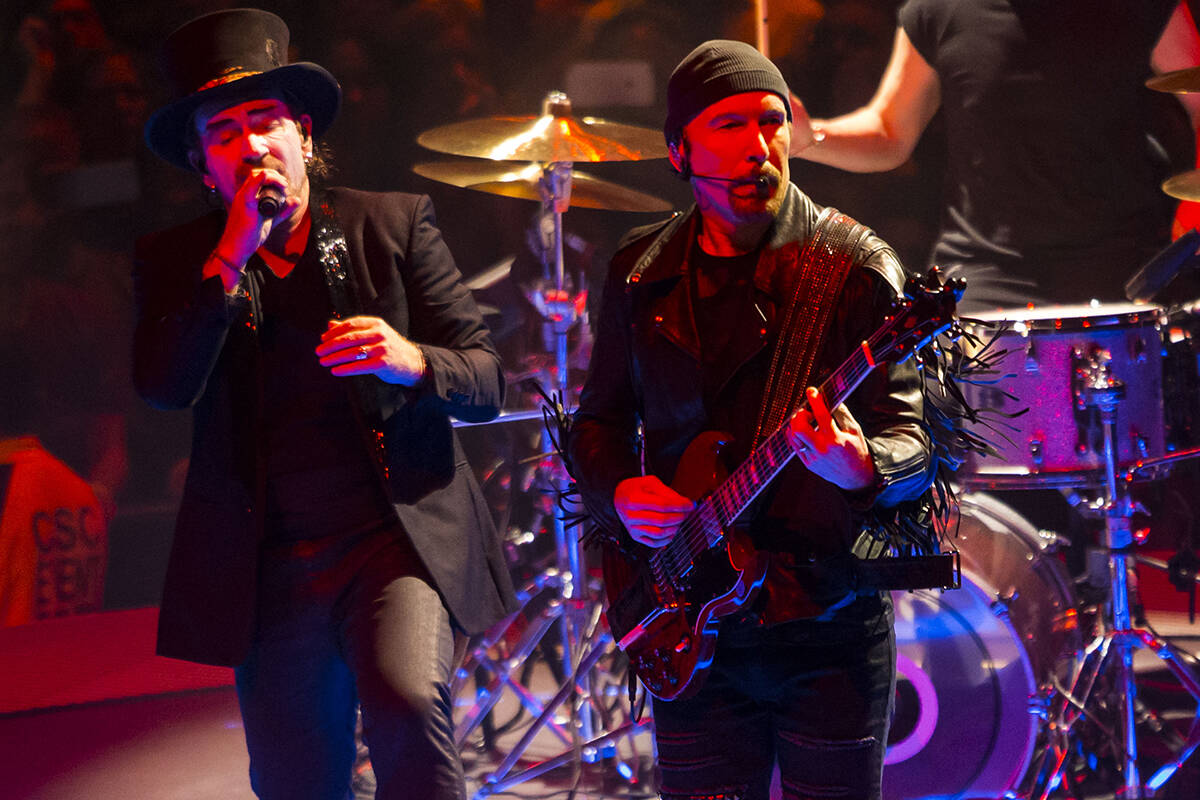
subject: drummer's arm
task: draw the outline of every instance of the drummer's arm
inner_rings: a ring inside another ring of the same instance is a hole
[[[790,155],[856,172],[886,171],[898,167],[907,160],[928,123],[940,105],[940,82],[935,71],[917,51],[903,29],[898,26],[890,60],[875,94],[868,104],[846,115],[827,120],[810,120],[799,98],[792,96],[793,114],[795,124]]]
[[[1155,72],[1160,74],[1200,65],[1200,34],[1186,4],[1181,1],[1170,18],[1151,55],[1151,65]],[[1176,213],[1173,237],[1177,237],[1188,230],[1200,224],[1200,203],[1180,202]],[[1194,130],[1200,129],[1200,92],[1175,94],[1186,110]],[[1196,137],[1196,166],[1200,168],[1200,137]]]
[[[1200,65],[1200,34],[1185,2],[1180,2],[1170,18],[1151,54],[1151,66],[1156,73],[1160,74],[1193,67]],[[1188,112],[1194,129],[1200,126],[1200,92],[1189,92],[1175,95]]]

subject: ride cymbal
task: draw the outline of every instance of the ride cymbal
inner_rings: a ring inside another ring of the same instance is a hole
[[[569,100],[562,93],[552,93],[544,103],[542,116],[498,116],[449,124],[425,131],[416,139],[422,146],[440,152],[493,160],[539,162],[587,162],[640,160],[666,157],[666,146],[661,131],[588,117],[573,117]]]
[[[1200,168],[1178,174],[1167,179],[1161,185],[1162,190],[1167,194],[1178,199],[1188,201],[1200,201]]]
[[[1144,83],[1150,89],[1162,92],[1173,93],[1187,93],[1200,91],[1200,67],[1192,67],[1160,74],[1149,79]]]
[[[443,161],[419,163],[412,168],[418,174],[439,182],[496,195],[537,201],[542,199],[541,181],[544,170],[537,164],[518,165],[481,161]],[[586,208],[640,212],[663,212],[671,210],[671,204],[660,198],[628,188],[573,169],[571,183],[570,206]]]

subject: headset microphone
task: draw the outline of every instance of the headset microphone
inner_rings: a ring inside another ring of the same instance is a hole
[[[676,174],[684,181],[689,181],[694,178],[734,183],[745,183],[744,179],[723,177],[710,175],[693,174],[689,160],[682,159],[682,167],[675,170]],[[757,191],[761,194],[769,194],[771,187],[771,182],[765,174],[759,174],[753,182]]]
[[[737,178],[731,178],[691,173],[689,169],[685,174],[686,179],[694,178],[735,183],[750,183],[743,179]],[[761,193],[769,193],[771,189],[771,183],[766,175],[758,175],[753,182],[757,191]]]

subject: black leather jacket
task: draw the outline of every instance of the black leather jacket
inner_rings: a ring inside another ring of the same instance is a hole
[[[716,401],[707,409],[702,394],[700,341],[692,314],[685,260],[695,208],[666,222],[630,232],[613,259],[604,293],[590,369],[569,438],[568,453],[587,511],[604,532],[617,536],[625,535],[613,506],[613,492],[620,481],[642,474],[637,431],[643,429],[645,469],[669,482],[688,443],[700,432],[717,428],[735,436],[731,459],[739,462],[749,452],[775,338],[786,310],[789,271],[812,232],[821,209],[792,184],[759,257],[754,278],[754,302],[759,312],[729,321],[732,358],[721,360]],[[758,548],[791,554],[806,562],[850,553],[861,528],[863,513],[874,503],[887,506],[918,497],[932,481],[933,461],[929,440],[920,424],[922,413],[921,377],[912,359],[900,366],[883,365],[872,372],[846,403],[866,435],[879,479],[871,490],[849,493],[809,472],[794,460],[745,516]],[[861,242],[809,382],[815,386],[879,326],[903,286],[905,274],[893,250],[871,232]]]

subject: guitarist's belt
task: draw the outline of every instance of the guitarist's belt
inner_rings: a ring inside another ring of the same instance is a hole
[[[846,575],[857,594],[868,594],[879,591],[929,589],[937,588],[952,589],[961,587],[961,568],[958,550],[948,553],[933,555],[887,557],[862,559],[852,555],[845,559],[845,564],[838,563],[839,571],[844,565]],[[771,552],[771,558],[792,571],[799,573],[809,569],[824,570],[830,568],[828,563],[813,562],[801,556],[787,552]]]

